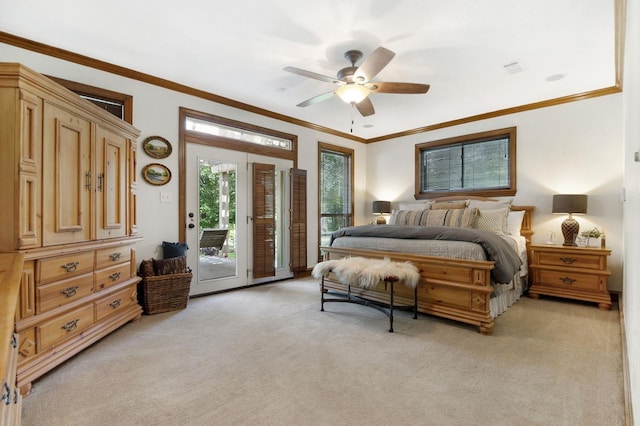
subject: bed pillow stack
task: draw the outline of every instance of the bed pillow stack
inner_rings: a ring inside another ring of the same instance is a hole
[[[442,203],[399,203],[400,210],[394,210],[388,224],[395,225],[426,226],[474,227],[477,225],[478,209],[474,208],[467,208],[467,202]]]
[[[471,227],[501,235],[520,235],[524,211],[510,211],[512,199],[508,199],[492,201],[471,199],[467,200],[444,202],[429,202],[399,203],[399,209],[392,212],[389,224],[419,226],[436,226]]]

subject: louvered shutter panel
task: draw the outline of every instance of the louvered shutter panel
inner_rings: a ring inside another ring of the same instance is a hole
[[[253,168],[254,183],[253,188],[253,277],[258,278],[275,276],[275,165],[254,163]]]
[[[291,218],[291,270],[294,272],[304,272],[307,268],[307,218],[306,205],[307,201],[306,190],[306,170],[295,169],[291,169],[290,175],[291,177],[291,203],[292,207]]]

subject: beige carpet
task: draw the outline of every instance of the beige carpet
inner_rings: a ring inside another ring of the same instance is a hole
[[[595,305],[548,299],[534,300],[523,298],[497,320],[493,337],[479,335],[475,328],[424,315],[414,321],[406,311],[396,315],[395,333],[388,333],[388,318],[375,309],[349,304],[327,304],[320,313],[318,284],[314,279],[288,281],[191,300],[186,310],[145,317],[120,329],[34,383],[32,394],[24,400],[23,426],[122,425],[572,425],[624,425],[621,349],[618,311],[599,311]]]

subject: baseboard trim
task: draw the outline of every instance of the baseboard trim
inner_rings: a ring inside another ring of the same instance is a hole
[[[626,342],[626,333],[624,315],[624,308],[623,297],[621,293],[617,293],[618,304],[621,335],[621,349],[622,355],[623,377],[624,404],[625,410],[625,426],[634,426],[633,417],[633,411],[630,384],[630,372],[628,360],[628,356]]]

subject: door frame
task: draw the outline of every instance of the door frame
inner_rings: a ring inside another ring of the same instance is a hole
[[[180,241],[184,241],[186,237],[186,217],[187,213],[186,202],[186,143],[194,143],[267,156],[292,160],[294,169],[298,169],[298,137],[295,135],[246,123],[186,108],[179,107],[179,130],[178,155],[179,169],[178,173],[179,185],[179,219],[178,224]],[[268,147],[246,142],[220,137],[204,135],[200,133],[192,132],[185,129],[185,122],[187,117],[191,117],[241,129],[290,140],[292,145],[290,150]]]
[[[186,241],[187,225],[187,184],[186,179],[187,157],[186,153],[187,143],[203,145],[218,148],[243,152],[249,154],[277,158],[291,161],[293,165],[293,170],[297,170],[298,161],[297,142],[297,135],[290,134],[229,119],[181,107],[179,111],[179,127],[178,158],[179,168],[178,172],[179,198],[179,218],[178,222],[179,230],[179,241]],[[211,122],[225,126],[229,126],[245,130],[291,141],[291,150],[271,147],[218,136],[207,135],[197,132],[187,130],[185,124],[187,117]],[[289,259],[291,264],[291,248],[290,246]]]

